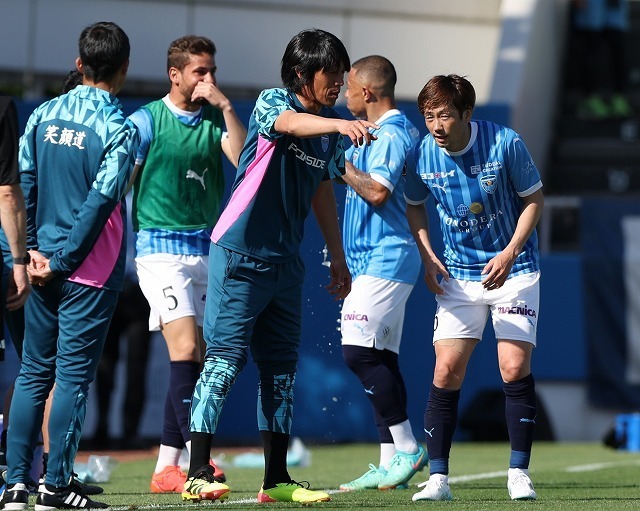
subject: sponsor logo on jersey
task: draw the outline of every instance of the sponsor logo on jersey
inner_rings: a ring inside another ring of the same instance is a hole
[[[465,204],[461,204],[456,207],[456,212],[459,217],[463,218],[467,217],[471,213],[477,215],[481,213],[484,209],[484,207],[481,203],[477,202],[473,202],[469,207]]]
[[[460,216],[460,219],[449,217],[445,218],[444,222],[446,226],[456,228],[461,232],[471,232],[483,230],[491,225],[491,223],[504,213],[500,210],[496,213],[487,214],[468,218],[470,208],[464,204],[460,204],[456,209],[456,213]]]
[[[293,151],[298,159],[302,161],[306,164],[312,167],[317,168],[324,169],[325,161],[315,157],[308,155],[294,143],[292,143],[288,146],[288,150]]]
[[[452,170],[443,172],[425,173],[421,173],[420,175],[423,180],[428,180],[443,179],[447,178],[454,177],[455,173],[455,169]]]
[[[438,189],[442,190],[446,195],[447,191],[446,187],[448,183],[447,181],[446,181],[441,184],[437,183],[432,183],[430,186],[430,188],[434,189]]]
[[[203,188],[205,190],[206,190],[205,181],[204,182],[206,172],[209,170],[206,167],[200,176],[196,171],[189,169],[188,169],[185,177],[188,179],[193,179],[199,182]]]
[[[476,215],[482,212],[484,208],[482,204],[478,202],[473,202],[470,206],[469,208],[472,213]]]
[[[525,163],[523,171],[524,174],[528,174],[532,172],[535,168],[535,167],[532,161],[530,159],[529,161]]]
[[[493,171],[502,169],[502,162],[498,161],[494,161],[492,162],[487,162],[482,165],[483,169],[483,171]]]
[[[493,161],[491,162],[486,162],[480,165],[474,165],[469,168],[472,175],[476,175],[485,172],[493,172],[498,171],[504,167],[501,161]]]
[[[456,212],[458,216],[463,218],[468,216],[468,215],[470,211],[469,207],[465,204],[461,204],[456,207]]]

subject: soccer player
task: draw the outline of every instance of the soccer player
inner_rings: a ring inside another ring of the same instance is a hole
[[[123,280],[125,249],[125,215],[123,199],[130,179],[139,138],[135,127],[124,116],[116,94],[122,89],[127,73],[130,49],[128,36],[112,22],[99,22],[85,28],[79,37],[79,56],[75,63],[83,75],[83,85],[38,107],[30,117],[20,143],[19,162],[27,214],[27,244],[32,258],[27,270],[34,289],[25,307],[25,336],[21,369],[16,381],[12,409],[7,452],[8,470],[7,487],[2,500],[3,509],[26,510],[28,506],[28,481],[35,446],[42,425],[44,405],[51,388],[56,385],[49,419],[50,453],[45,481],[38,489],[36,509],[64,509],[107,508],[106,504],[92,501],[73,480],[72,471],[86,412],[86,399],[100,356],[109,324]]]
[[[150,485],[152,493],[181,492],[187,475],[180,470],[178,460],[184,447],[190,450],[189,409],[194,387],[200,373],[203,355],[202,327],[206,294],[208,257],[211,231],[218,218],[224,187],[222,153],[237,167],[239,155],[247,132],[236,114],[232,104],[216,85],[215,45],[209,38],[191,35],[180,38],[170,43],[167,54],[167,67],[170,89],[166,96],[148,104],[130,116],[140,131],[141,143],[136,159],[132,217],[136,240],[136,265],[141,288],[150,306],[149,330],[161,330],[168,348],[170,363],[169,381],[159,453]],[[224,481],[224,473],[217,468],[217,477]]]
[[[301,332],[303,265],[299,252],[305,218],[312,207],[331,256],[329,293],[339,300],[350,292],[351,282],[343,251],[331,178],[344,173],[343,135],[348,135],[357,147],[376,138],[368,132],[373,122],[341,120],[333,109],[350,66],[347,50],[337,37],[322,30],[314,29],[300,32],[290,40],[282,58],[281,75],[284,88],[262,90],[250,119],[248,134],[230,199],[212,233],[204,333],[207,346],[204,366],[193,395],[191,414],[192,450],[188,478],[182,495],[185,500],[226,499],[230,488],[214,480],[213,468],[208,465],[212,441],[224,402],[233,382],[246,363],[248,348],[259,371],[258,424],[264,448],[265,468],[263,483],[258,495],[258,502],[316,502],[329,500],[329,494],[310,490],[292,480],[287,470],[286,458],[291,429],[293,394]]]
[[[497,340],[498,359],[505,397],[506,420],[511,446],[510,467],[508,471],[508,493],[513,500],[536,499],[536,494],[528,473],[536,414],[536,399],[534,379],[531,373],[531,355],[536,342],[536,330],[539,311],[539,260],[535,227],[541,215],[544,201],[540,176],[525,145],[516,132],[491,122],[471,119],[475,103],[475,90],[469,81],[457,75],[439,76],[429,80],[418,95],[418,108],[424,116],[429,133],[409,156],[405,193],[408,219],[424,264],[426,285],[436,295],[437,305],[433,340],[436,362],[424,419],[427,447],[430,459],[430,476],[422,491],[413,495],[413,500],[448,500],[452,498],[448,482],[450,448],[457,420],[459,394],[469,360],[482,335],[487,318],[490,313]],[[427,213],[423,203],[432,195],[439,215],[445,246],[443,264],[434,252],[430,242]]]
[[[405,115],[396,108],[394,90],[397,78],[393,64],[383,56],[372,55],[354,62],[348,76],[346,96],[348,109],[357,118],[364,118],[380,126],[375,144],[363,147],[352,146],[347,152],[346,172],[342,178],[347,185],[343,230],[343,239],[347,262],[353,281],[351,292],[344,301],[341,317],[342,348],[345,362],[359,379],[373,407],[380,443],[380,458],[378,466],[371,464],[368,472],[353,481],[340,485],[340,490],[391,489],[406,484],[415,473],[427,464],[427,454],[413,434],[406,410],[407,395],[398,360],[406,303],[420,272],[420,257],[405,215],[403,168],[408,151],[418,142],[419,132]]]

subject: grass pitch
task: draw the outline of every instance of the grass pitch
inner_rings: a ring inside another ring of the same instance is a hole
[[[509,500],[506,488],[506,470],[508,465],[509,447],[504,443],[458,443],[453,446],[451,462],[451,488],[454,498],[451,502],[411,502],[412,495],[419,490],[415,485],[428,478],[428,469],[412,478],[409,490],[382,491],[372,490],[348,493],[335,491],[341,483],[352,480],[366,471],[369,463],[378,463],[378,446],[369,444],[351,444],[311,447],[311,464],[307,467],[290,467],[290,474],[297,481],[310,481],[312,489],[328,489],[332,497],[331,502],[312,504],[323,509],[357,509],[366,510],[424,508],[445,509],[449,511],[496,511],[520,509],[552,511],[640,510],[640,454],[613,450],[595,443],[536,443],[534,447],[530,473],[538,495],[538,501],[514,502]],[[172,509],[254,509],[259,506],[275,509],[303,507],[294,503],[256,504],[256,496],[261,484],[262,468],[239,468],[232,466],[230,454],[226,459],[225,470],[232,493],[226,502],[183,503],[177,494],[149,494],[149,480],[155,464],[155,457],[137,461],[121,461],[111,475],[109,482],[103,484],[106,492],[97,499],[112,505],[114,511]],[[214,453],[226,452],[224,448],[216,447]]]

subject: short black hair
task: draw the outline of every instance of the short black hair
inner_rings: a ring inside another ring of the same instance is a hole
[[[394,65],[386,58],[379,55],[371,55],[359,59],[352,64],[356,77],[359,73],[368,81],[370,85],[375,85],[383,96],[393,98],[395,86],[397,82],[397,75]]]
[[[281,69],[281,78],[284,86],[297,94],[301,93],[305,87],[312,85],[316,72],[323,70],[330,72],[341,70],[345,72],[350,71],[350,60],[346,49],[342,42],[334,35],[321,29],[310,29],[299,32],[288,44],[282,58]]]
[[[128,36],[119,26],[112,22],[97,22],[85,28],[80,35],[78,44],[79,50],[79,55],[83,65],[83,74],[90,80],[95,83],[107,81],[113,77],[129,59],[130,53],[130,45]]]

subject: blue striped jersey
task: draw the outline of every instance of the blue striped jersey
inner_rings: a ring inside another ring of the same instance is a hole
[[[380,207],[374,207],[354,191],[351,187],[347,187],[346,194],[343,227],[344,248],[348,266],[353,279],[362,274],[404,283],[415,284],[420,270],[420,256],[405,215],[404,184],[402,177],[406,156],[419,140],[419,132],[403,113],[395,108],[386,112],[376,123],[381,128],[374,133],[378,138],[369,145],[359,147],[351,146],[346,153],[346,158],[358,169],[370,175],[372,179],[386,187],[391,193],[387,201]]]
[[[430,133],[418,144],[407,160],[407,181],[404,198],[411,204],[425,203],[429,194],[434,198],[444,241],[444,264],[455,279],[482,281],[481,272],[486,263],[504,249],[512,238],[522,207],[521,197],[525,197],[542,188],[540,175],[523,141],[513,130],[487,121],[471,121],[471,139],[466,148],[458,152],[450,152],[438,146]],[[539,270],[537,234],[535,229],[514,264],[509,277]]]

